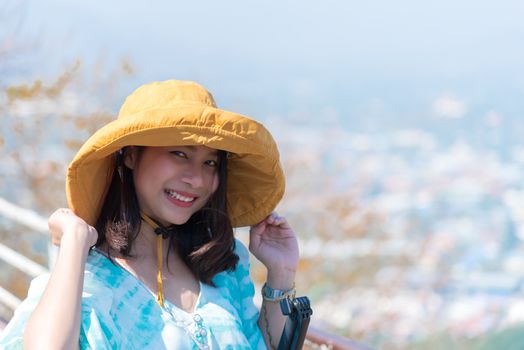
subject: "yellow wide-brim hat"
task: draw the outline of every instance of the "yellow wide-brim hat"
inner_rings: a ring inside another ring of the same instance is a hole
[[[201,86],[193,82],[186,81],[169,80],[142,85],[128,97],[121,108],[117,119],[104,126],[92,135],[80,149],[70,164],[67,172],[66,189],[68,204],[73,211],[91,225],[95,225],[105,198],[115,167],[114,153],[126,146],[174,146],[201,145],[229,152],[227,193],[228,209],[233,227],[254,225],[262,220],[274,210],[284,193],[285,181],[276,144],[268,130],[260,123],[245,116],[217,108],[211,94]]]

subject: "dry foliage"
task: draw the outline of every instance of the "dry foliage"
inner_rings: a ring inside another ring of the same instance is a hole
[[[67,164],[87,137],[102,125],[115,117],[101,101],[115,98],[115,76],[110,76],[107,81],[91,76],[90,80],[85,79],[79,60],[50,83],[38,79],[31,82],[11,85],[4,88],[0,112],[3,122],[1,126],[2,136],[0,140],[0,176],[3,180],[0,186],[1,193],[13,201],[42,213],[49,213],[57,207],[65,205],[64,194],[64,180]],[[128,62],[124,62],[120,68],[117,79],[121,80],[132,71]],[[97,89],[91,88],[94,80],[98,85]]]
[[[65,193],[65,176],[68,163],[88,136],[104,124],[116,118],[109,108],[116,103],[117,89],[124,79],[132,73],[130,62],[125,62],[108,74],[101,69],[95,74],[89,69],[89,74],[78,60],[52,80],[37,79],[28,82],[14,83],[1,88],[0,97],[0,184],[0,196],[20,206],[32,209],[44,216],[48,215],[57,208],[66,206]],[[43,235],[27,233],[24,227],[11,222],[2,222],[0,229],[0,236],[2,243],[35,261],[45,266],[47,238]],[[12,268],[6,268],[1,275],[1,284],[21,299],[25,298],[30,278]],[[12,315],[3,313],[1,316],[8,319]]]

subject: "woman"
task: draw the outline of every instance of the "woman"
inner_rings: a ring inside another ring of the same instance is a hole
[[[28,296],[7,327],[0,342],[5,348],[56,348],[144,349],[275,348],[285,323],[277,301],[294,295],[294,279],[298,261],[298,247],[295,234],[284,218],[272,212],[284,193],[284,179],[276,146],[269,132],[260,124],[246,117],[216,108],[211,94],[195,83],[174,80],[144,85],[129,96],[120,111],[118,119],[101,128],[84,144],[69,166],[66,187],[69,209],[59,209],[49,218],[49,226],[54,242],[61,242],[56,264],[50,276],[39,277],[33,281]],[[262,291],[264,301],[260,314],[253,304],[253,285],[250,279],[247,248],[234,239],[232,227],[251,226],[249,249],[267,268],[267,281]]]

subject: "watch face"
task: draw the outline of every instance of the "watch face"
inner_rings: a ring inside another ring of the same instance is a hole
[[[273,289],[267,286],[265,283],[262,289],[262,295],[265,300],[272,301],[279,301],[285,298],[289,298],[294,299],[296,291],[294,286],[294,284],[292,289],[285,291],[277,289]]]
[[[272,290],[266,285],[265,284],[262,290],[262,294],[266,297],[271,297],[272,295]]]
[[[264,297],[271,299],[273,299],[278,296],[276,292],[278,291],[269,287],[265,284],[262,290],[262,293]]]

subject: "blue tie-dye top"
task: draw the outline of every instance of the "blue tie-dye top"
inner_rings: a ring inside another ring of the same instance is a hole
[[[155,295],[140,281],[126,270],[114,264],[105,256],[95,250],[89,254],[86,265],[82,301],[82,315],[80,334],[80,349],[198,349],[206,346],[210,349],[266,349],[257,321],[259,313],[253,302],[254,287],[249,275],[249,254],[242,242],[236,241],[236,252],[240,259],[236,270],[218,273],[213,279],[217,288],[200,283],[200,293],[193,313],[187,313],[166,300],[164,309],[157,304]],[[17,309],[13,318],[0,337],[0,349],[23,349],[23,329],[40,298],[48,281],[49,275],[44,275],[34,279],[31,284],[27,298]]]

